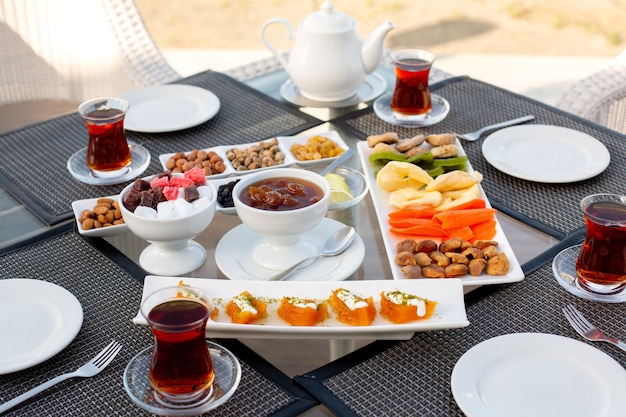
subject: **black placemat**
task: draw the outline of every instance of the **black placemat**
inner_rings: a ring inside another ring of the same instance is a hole
[[[464,416],[452,397],[450,377],[455,364],[466,351],[482,341],[505,334],[527,332],[556,334],[584,341],[570,326],[560,309],[570,303],[584,312],[588,319],[617,338],[626,339],[626,328],[623,324],[626,311],[626,304],[605,304],[587,301],[573,296],[560,287],[552,274],[551,258],[562,249],[581,241],[583,235],[578,232],[524,266],[527,277],[518,283],[501,286],[485,286],[467,295],[467,312],[470,326],[462,329],[417,333],[411,340],[399,342],[379,341],[364,347],[347,356],[309,373],[294,378],[336,414],[344,416],[416,415],[429,416]],[[617,348],[604,343],[585,342],[607,353],[622,365],[626,366],[626,355]]]
[[[465,77],[458,77],[434,84],[433,90],[450,102],[451,109],[449,115],[440,123],[426,128],[412,129],[396,127],[379,119],[370,108],[346,116],[335,121],[364,139],[369,135],[392,131],[398,132],[401,137],[409,137],[419,133],[472,132],[481,127],[530,114],[536,115],[536,119],[529,123],[560,126],[580,131],[595,137],[607,147],[612,158],[608,169],[592,179],[568,184],[546,184],[519,179],[503,173],[492,167],[482,155],[482,140],[461,143],[473,167],[484,175],[482,185],[491,203],[498,209],[559,239],[584,225],[579,203],[584,196],[599,192],[626,193],[626,136],[532,99],[489,84]]]
[[[125,184],[110,186],[95,186],[82,183],[72,177],[66,166],[70,156],[87,145],[87,130],[77,112],[0,135],[0,184],[8,191],[31,210],[45,223],[52,225],[71,217],[71,202],[80,199],[117,194]],[[210,120],[198,126],[176,132],[149,134],[127,131],[128,140],[141,144],[150,151],[152,159],[151,164],[143,175],[150,175],[162,171],[158,158],[159,154],[205,148],[218,145],[250,143],[278,135],[292,135],[322,122],[292,107],[271,98],[221,73],[207,71],[184,79],[178,82],[208,89],[219,97],[221,104],[220,111]]]
[[[145,273],[101,239],[86,240],[71,230],[70,225],[64,225],[47,234],[44,239],[7,249],[0,253],[0,279],[21,278],[44,280],[64,287],[76,296],[83,308],[84,318],[82,327],[77,337],[62,351],[49,360],[28,369],[0,376],[0,404],[60,374],[73,371],[93,357],[114,338],[123,344],[123,349],[109,366],[96,377],[72,379],[60,384],[7,412],[7,416],[81,415],[134,416],[149,415],[131,401],[124,389],[122,376],[127,362],[141,350],[154,344],[148,327],[134,325],[131,320],[137,313],[142,293],[142,281]],[[242,365],[242,378],[238,389],[230,400],[210,413],[211,416],[233,416],[252,415],[295,416],[316,405],[316,401],[293,383],[291,379],[237,340],[216,340],[234,353]]]

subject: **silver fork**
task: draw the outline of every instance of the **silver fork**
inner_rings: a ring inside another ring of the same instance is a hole
[[[603,332],[591,323],[572,305],[568,305],[562,309],[567,319],[574,329],[584,338],[591,341],[603,341],[614,345],[625,351],[626,351],[626,343],[611,337],[606,336]]]
[[[64,374],[56,377],[20,395],[5,403],[0,405],[0,414],[62,381],[75,377],[91,377],[101,372],[115,357],[120,351],[122,346],[119,342],[113,341],[108,345],[97,355],[91,360],[73,372]]]
[[[457,134],[456,136],[460,139],[467,141],[475,141],[479,139],[482,134],[487,131],[506,127],[522,123],[533,120],[536,117],[533,115],[526,116],[514,119],[491,125],[486,126],[474,132],[463,134]]]

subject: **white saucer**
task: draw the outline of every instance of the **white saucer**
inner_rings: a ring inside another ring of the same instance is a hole
[[[172,84],[154,86],[130,91],[120,96],[129,102],[130,106],[125,118],[124,126],[127,130],[152,133],[177,131],[198,125],[212,118],[220,110],[220,102],[217,96],[211,92],[203,88],[188,85]]]
[[[374,103],[373,107],[376,114],[379,118],[388,123],[408,128],[415,128],[433,125],[442,121],[448,114],[450,110],[450,105],[445,99],[435,94],[431,94],[432,107],[431,111],[422,115],[402,115],[393,111],[390,105],[393,93],[388,93],[378,98]]]
[[[345,100],[333,102],[321,102],[306,98],[300,92],[299,88],[295,85],[291,79],[287,80],[280,88],[280,93],[282,98],[287,101],[298,106],[307,107],[339,108],[353,106],[363,102],[367,103],[375,99],[387,89],[387,81],[380,75],[376,73],[372,73],[367,75],[364,81],[358,89],[355,96]]]
[[[84,183],[94,185],[111,185],[125,182],[135,178],[140,175],[146,170],[150,163],[151,157],[149,151],[141,145],[129,143],[129,147],[131,152],[132,160],[131,164],[123,174],[117,177],[95,177],[86,163],[87,148],[86,147],[78,151],[71,156],[67,163],[67,167],[74,178]]]
[[[218,243],[215,252],[215,260],[221,271],[229,278],[235,280],[264,280],[276,274],[276,270],[263,267],[256,263],[252,258],[253,249],[263,241],[263,237],[242,224],[234,228],[224,235]],[[333,257],[320,257],[314,262],[293,272],[286,280],[292,281],[337,281],[346,279],[350,276],[361,266],[365,253],[365,248],[362,240],[357,233],[353,242],[347,250],[340,255]],[[345,225],[332,219],[324,218],[320,224],[307,234],[305,240],[320,252],[323,244],[331,234]]]
[[[614,417],[623,416],[626,409],[626,398],[623,394],[626,387],[626,372],[618,362],[603,352],[583,342],[557,335],[536,333],[519,333],[496,337],[485,341],[473,347],[460,357],[454,368],[451,377],[451,386],[454,399],[467,417],[520,417],[524,416],[543,417],[565,416],[572,417],[586,417],[593,416]]]
[[[0,333],[3,341],[0,345],[0,375],[25,369],[43,362],[63,350],[78,334],[83,322],[83,311],[81,305],[74,295],[60,286],[44,281],[29,279],[0,279]]]
[[[186,406],[170,407],[155,398],[155,392],[151,385],[148,373],[153,351],[152,347],[143,350],[131,360],[125,369],[123,377],[124,385],[127,393],[135,404],[148,411],[157,415],[174,416],[186,416],[202,414],[223,404],[233,395],[239,384],[241,376],[241,367],[237,359],[230,351],[215,343],[207,341],[215,373],[212,391],[209,398],[204,398],[198,403],[193,403]]]
[[[570,293],[584,299],[600,302],[611,303],[619,303],[626,302],[626,290],[613,294],[602,294],[590,292],[580,287],[577,282],[576,261],[583,245],[581,244],[566,248],[554,257],[552,265],[553,273],[558,283]]]
[[[544,125],[523,125],[501,129],[489,135],[482,144],[482,151],[485,158],[493,167],[511,176],[527,180],[545,183],[567,183],[583,180],[594,177],[604,171],[610,163],[610,155],[606,147],[598,140],[582,132],[558,126]]]

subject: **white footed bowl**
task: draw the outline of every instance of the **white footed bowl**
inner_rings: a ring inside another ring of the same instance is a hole
[[[133,183],[126,186],[119,195],[120,208],[129,230],[138,237],[151,243],[140,255],[139,264],[147,271],[156,275],[176,276],[188,273],[200,267],[206,259],[206,250],[193,239],[207,228],[213,219],[216,209],[217,191],[213,185],[207,181],[205,185],[211,189],[211,195],[208,205],[186,216],[162,219],[142,217],[131,212],[123,205],[123,198],[132,187]],[[150,181],[151,177],[146,177],[145,180]]]
[[[320,249],[306,240],[306,233],[318,225],[326,215],[329,207],[330,188],[326,180],[318,174],[307,170],[294,168],[279,168],[262,171],[243,176],[233,189],[233,199],[236,211],[243,224],[264,237],[263,241],[253,249],[252,257],[255,262],[264,267],[272,269],[281,270],[306,257],[315,255]],[[260,181],[274,178],[290,178],[306,180],[320,187],[324,196],[317,202],[309,206],[291,210],[273,211],[252,207],[241,201],[240,196],[248,187]]]

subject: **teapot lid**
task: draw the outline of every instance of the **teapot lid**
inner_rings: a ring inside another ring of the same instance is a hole
[[[324,1],[321,6],[320,11],[315,12],[305,18],[300,24],[300,29],[313,33],[338,33],[348,31],[354,29],[354,21],[344,13],[336,11],[331,1]]]

